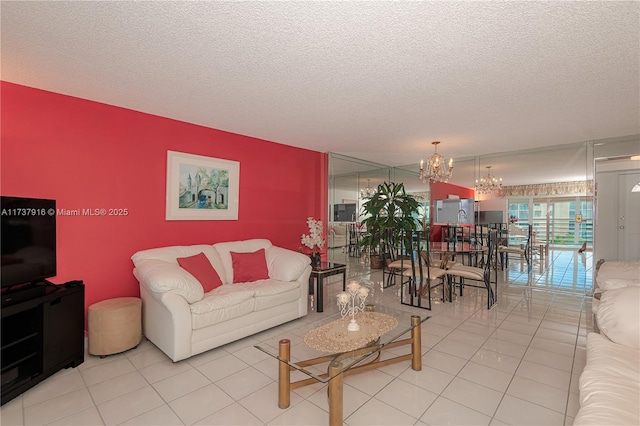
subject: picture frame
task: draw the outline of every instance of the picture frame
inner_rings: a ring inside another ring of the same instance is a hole
[[[239,188],[239,162],[174,151],[167,151],[166,198],[166,220],[238,220]]]

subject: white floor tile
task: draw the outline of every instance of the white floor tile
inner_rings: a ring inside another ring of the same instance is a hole
[[[248,410],[239,404],[235,403],[220,410],[214,414],[194,424],[196,425],[209,426],[262,426],[265,424],[257,418]]]
[[[174,362],[168,358],[166,359],[139,369],[139,371],[149,383],[153,384],[159,381],[178,374],[193,368],[187,361]]]
[[[415,418],[420,418],[428,406],[435,401],[438,395],[419,387],[400,380],[394,380],[377,394],[375,398],[410,415]]]
[[[237,401],[258,390],[272,383],[272,380],[254,368],[249,367],[245,369],[224,378],[216,382],[216,385]]]
[[[533,403],[526,401],[510,395],[505,395],[496,412],[495,418],[511,425],[536,426],[562,426],[564,421],[564,415],[560,413]]]
[[[183,372],[159,381],[152,385],[165,402],[169,402],[206,386],[212,382],[201,373],[194,369],[190,369]]]
[[[371,370],[364,373],[352,375],[344,378],[344,383],[349,385],[371,396],[373,396],[392,381],[394,377],[382,372],[378,370]]]
[[[120,424],[122,425],[133,426],[182,426],[183,424],[176,414],[166,405],[161,405],[160,407],[153,409]]]
[[[207,386],[177,399],[169,403],[170,407],[186,425],[190,425],[203,419],[211,415],[221,409],[234,403],[234,400],[214,384]]]
[[[272,421],[267,424],[270,426],[316,426],[327,425],[329,422],[329,413],[321,409],[308,401],[302,401],[302,402],[281,414]]]
[[[513,396],[553,410],[562,414],[566,413],[565,412],[568,393],[568,389],[561,389],[536,381],[522,377],[516,376],[511,383],[506,393]]]
[[[122,356],[123,357],[99,364],[87,369],[81,369],[80,372],[87,386],[90,386],[117,376],[132,372],[135,370],[134,365],[126,357]]]
[[[266,424],[282,414],[285,410],[278,407],[278,383],[272,383],[264,387],[240,400],[241,406],[248,410],[262,422]],[[296,405],[304,399],[294,392],[290,392],[290,405],[287,409]],[[325,390],[325,399],[326,397],[326,388]],[[367,401],[368,395],[365,399]]]
[[[423,365],[421,371],[416,371],[409,369],[399,376],[399,379],[421,388],[425,389],[436,394],[440,394],[445,389],[455,376],[428,366]]]
[[[197,366],[196,368],[207,377],[214,382],[244,369],[248,368],[248,365],[233,355],[227,355],[202,365]]]
[[[98,405],[98,409],[106,425],[116,425],[133,418],[146,412],[163,405],[164,401],[151,386],[136,390],[132,393],[123,395],[119,397]]]
[[[561,390],[568,391],[570,383],[571,375],[569,372],[524,360],[523,359],[515,375],[522,377],[552,386]]]
[[[467,362],[467,360],[432,349],[422,357],[422,365],[431,367],[445,372],[450,374],[455,375],[460,371]]]
[[[102,418],[99,413],[97,407],[92,407],[79,412],[47,424],[53,426],[93,426],[104,425]],[[1,423],[4,425],[4,421]]]
[[[347,418],[345,422],[350,426],[369,426],[373,425],[404,426],[412,426],[416,423],[417,419],[405,413],[394,407],[376,399],[371,399]]]
[[[82,377],[77,369],[73,369],[73,373],[57,376],[59,375],[52,376],[42,382],[36,387],[30,389],[22,394],[24,407],[27,407],[34,404],[45,401],[50,398],[62,395],[81,389],[85,388],[85,384]]]
[[[473,362],[470,362],[459,372],[458,377],[462,378],[500,392],[504,393],[508,387],[513,375],[502,371]]]
[[[23,413],[22,396],[19,396],[4,404],[0,409],[0,424],[8,426],[16,426],[24,424]]]
[[[503,395],[503,392],[498,392],[478,384],[456,377],[442,393],[442,397],[449,399],[481,413],[491,417],[494,413]]]
[[[480,349],[471,360],[476,363],[502,371],[511,374],[515,373],[520,362],[519,358],[512,357],[496,352],[484,349]]]
[[[134,371],[103,381],[88,387],[95,404],[100,404],[125,394],[150,385],[138,371]]]
[[[523,360],[529,361],[555,368],[568,372],[571,372],[573,362],[573,358],[534,348],[529,348],[525,354]]]
[[[48,399],[45,401],[24,408],[24,423],[27,425],[43,425],[72,415],[93,407],[93,402],[87,389],[83,388],[63,395]]]
[[[480,426],[489,424],[491,417],[471,409],[465,406],[440,396],[427,410],[420,420],[431,426],[468,425]]]

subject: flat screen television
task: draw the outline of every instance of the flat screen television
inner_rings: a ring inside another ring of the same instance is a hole
[[[56,205],[55,200],[6,196],[0,196],[0,223],[1,279],[0,284],[2,288],[29,283],[35,283],[57,274],[56,250]]]

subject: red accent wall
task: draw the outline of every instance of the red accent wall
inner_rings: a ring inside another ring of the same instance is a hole
[[[475,194],[473,189],[447,183],[440,182],[436,182],[431,184],[430,189],[431,187],[431,201],[448,199],[448,195],[457,195],[462,199],[474,198]]]
[[[217,242],[267,237],[276,245],[296,250],[300,247],[300,234],[307,233],[306,218],[312,216],[327,222],[327,154],[293,147],[81,99],[1,81],[1,194],[6,195],[57,199],[57,209],[127,208],[128,216],[57,216],[58,276],[51,280],[58,283],[80,278],[86,283],[86,306],[107,298],[139,295],[138,284],[132,274],[131,255],[139,250],[170,245],[211,244]],[[165,221],[166,158],[168,150],[232,160],[240,162],[239,220],[235,221]]]

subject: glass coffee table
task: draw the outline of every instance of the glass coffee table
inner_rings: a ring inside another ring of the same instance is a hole
[[[290,390],[317,383],[328,383],[329,421],[330,426],[343,424],[343,377],[399,362],[410,361],[413,370],[421,370],[421,324],[431,317],[422,318],[409,312],[378,305],[367,305],[365,311],[355,315],[355,319],[360,327],[360,331],[348,331],[347,327],[351,321],[351,315],[341,319],[340,312],[327,316],[315,322],[301,324],[301,329],[291,336],[291,331],[268,333],[270,337],[254,347],[279,360],[278,367],[278,405],[281,409],[290,407]],[[390,357],[383,356],[385,350],[407,346],[405,355],[399,355],[396,349]],[[292,381],[292,371],[298,380]],[[304,339],[299,338],[304,333]]]

